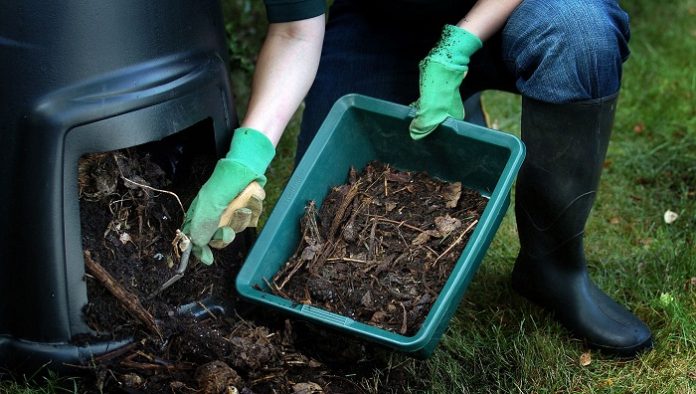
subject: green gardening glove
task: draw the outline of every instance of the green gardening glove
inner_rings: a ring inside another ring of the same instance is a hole
[[[482,47],[482,42],[477,36],[461,28],[451,25],[446,25],[438,43],[419,64],[420,74],[419,88],[420,96],[416,104],[417,112],[409,127],[411,137],[415,140],[421,139],[429,134],[449,116],[460,120],[464,119],[464,109],[459,88],[468,70],[468,64],[471,55]]]
[[[209,265],[213,263],[213,257],[212,252],[208,244],[213,240],[226,244],[232,241],[235,234],[229,227],[218,228],[221,215],[229,203],[251,182],[256,181],[263,187],[267,181],[264,174],[275,154],[274,146],[268,138],[259,131],[249,128],[239,128],[235,131],[231,144],[231,148],[226,157],[219,160],[216,165],[211,176],[202,187],[188,209],[182,229],[190,238],[192,242],[194,255],[204,264]]]

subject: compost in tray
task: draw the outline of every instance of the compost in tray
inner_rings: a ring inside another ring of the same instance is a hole
[[[319,209],[313,200],[307,204],[300,228],[302,235],[300,244],[291,258],[273,278],[271,288],[276,294],[300,303],[317,306],[332,312],[403,335],[412,336],[417,332],[444,285],[484,210],[487,199],[475,190],[464,188],[460,182],[447,182],[432,178],[423,172],[399,171],[386,164],[376,161],[371,163],[359,174],[354,169],[350,170],[348,183],[332,188]]]

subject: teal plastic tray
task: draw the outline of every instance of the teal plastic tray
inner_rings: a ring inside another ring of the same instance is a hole
[[[408,126],[413,116],[412,108],[360,95],[352,94],[343,97],[336,102],[292,176],[248,256],[236,280],[236,289],[242,297],[290,315],[367,339],[419,358],[430,357],[481,261],[509,206],[511,186],[525,155],[524,145],[516,136],[448,118],[433,134],[418,142],[409,137]],[[461,181],[464,186],[475,189],[490,199],[477,225],[446,283],[418,332],[412,336],[404,336],[308,305],[303,305],[270,293],[266,281],[271,279],[294,252],[300,239],[299,224],[307,202],[314,199],[319,206],[332,187],[346,183],[350,166],[360,170],[371,160],[379,160],[399,170],[426,171],[429,175],[448,181]]]

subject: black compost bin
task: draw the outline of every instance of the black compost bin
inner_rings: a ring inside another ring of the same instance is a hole
[[[50,361],[55,368],[65,362],[78,363],[123,344],[116,341],[76,346],[69,341],[76,335],[90,333],[80,313],[87,300],[81,242],[77,178],[77,161],[83,154],[115,150],[160,140],[204,120],[212,124],[210,138],[218,154],[226,152],[235,118],[227,68],[227,50],[220,4],[212,0],[139,0],[105,1],[69,0],[63,1],[7,0],[0,5],[0,183],[0,367],[20,368],[38,366]]]

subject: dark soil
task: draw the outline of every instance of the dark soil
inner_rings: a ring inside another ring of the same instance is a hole
[[[450,183],[431,178],[426,173],[399,171],[375,161],[367,166],[359,176],[353,169],[349,175],[349,183],[333,188],[317,212],[315,201],[308,204],[302,222],[302,239],[297,251],[273,279],[273,289],[276,293],[300,303],[314,305],[360,321],[404,335],[411,336],[417,332],[446,281],[484,209],[487,200],[476,191],[463,188],[461,183]]]
[[[394,353],[341,334],[305,323],[291,321],[239,300],[233,289],[234,279],[255,236],[254,230],[244,231],[228,248],[215,252],[215,263],[209,267],[198,264],[193,257],[184,278],[160,294],[155,294],[160,285],[173,275],[179,261],[172,242],[183,218],[183,211],[172,191],[186,208],[212,170],[216,159],[204,149],[194,151],[189,158],[178,163],[177,172],[150,146],[84,156],[79,164],[83,248],[154,316],[161,336],[155,334],[131,314],[92,275],[86,274],[89,302],[84,309],[85,320],[97,335],[75,338],[75,343],[130,338],[130,345],[93,359],[83,367],[91,378],[85,379],[83,389],[87,391],[149,393],[161,392],[232,393],[233,387],[242,393],[291,393],[300,392],[351,393],[367,391],[362,383],[379,376],[390,392],[399,392],[401,387],[422,388],[423,382],[415,381],[405,366],[413,363],[393,363]],[[444,256],[428,270],[427,286],[435,286],[436,277],[446,277],[447,267],[458,255],[454,249],[445,256],[442,247],[432,244],[440,239],[445,247],[462,231],[461,226],[448,237],[436,237],[416,248],[404,259],[412,269],[421,258],[426,260],[429,248]],[[389,191],[395,195],[424,194],[417,185],[420,175],[412,174],[414,182],[401,181],[402,173],[393,172],[387,176]],[[375,265],[367,272],[382,277],[388,273],[376,260],[383,255],[391,265],[395,259],[384,253],[387,241],[375,242],[375,253],[369,257]],[[427,186],[438,188],[426,206],[440,205],[446,185],[432,183]],[[404,209],[400,221],[431,230],[412,216],[418,210]],[[434,299],[438,288],[433,287],[409,302],[425,304],[425,294]],[[410,237],[415,234],[403,226],[391,226],[392,233]],[[422,289],[392,284],[395,291],[407,294]],[[383,215],[392,204],[386,198],[375,215]],[[325,207],[341,205],[335,196],[326,201]],[[379,224],[374,230],[389,231],[390,226]],[[321,228],[332,228],[324,217]],[[369,259],[353,251],[353,258]],[[406,307],[410,307],[408,299],[398,299]],[[388,310],[390,300],[378,307]],[[416,327],[415,317],[407,328]],[[458,205],[465,215],[469,208]],[[373,302],[377,305],[378,293],[374,293]],[[326,267],[343,263],[331,261]],[[392,321],[386,314],[382,321]],[[394,325],[401,329],[401,320]]]

